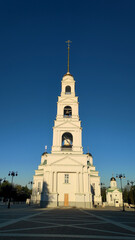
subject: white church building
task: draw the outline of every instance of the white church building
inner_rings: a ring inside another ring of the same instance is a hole
[[[58,98],[57,107],[57,114],[53,129],[53,142],[51,154],[46,152],[42,154],[41,158],[41,162],[37,169],[33,178],[33,187],[31,199],[32,203],[40,203],[41,208],[42,207],[71,206],[87,208],[91,208],[95,205],[101,205],[100,177],[93,164],[93,158],[90,153],[84,154],[82,144],[82,129],[78,111],[79,109],[78,97],[75,94],[75,81],[73,76],[68,71],[63,77],[61,83],[61,94]]]
[[[113,176],[110,180],[110,186],[107,190],[106,193],[106,201],[108,206],[113,206],[118,207],[123,205],[122,192],[121,190],[117,188],[117,183],[115,178]]]

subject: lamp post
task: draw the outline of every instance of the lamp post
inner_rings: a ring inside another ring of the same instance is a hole
[[[123,190],[122,185],[122,178],[125,178],[125,174],[116,174],[116,178],[119,178],[120,179],[121,189],[122,193],[123,207],[123,211],[125,211],[124,202]]]
[[[31,182],[27,183],[31,185],[31,195],[32,193],[32,185],[35,183],[33,181],[29,181]],[[29,206],[31,202],[31,196],[30,199]]]
[[[135,201],[134,188],[133,188],[135,181],[131,181],[127,180],[127,185],[131,185],[131,188],[133,192],[133,198],[134,208],[134,212],[135,210]]]
[[[13,177],[11,179],[11,187],[12,189],[13,183],[13,178],[16,176],[18,176],[18,172],[10,171],[9,170],[8,176],[9,176]],[[8,204],[8,208],[10,208],[11,197],[11,188],[10,190],[10,195]]]

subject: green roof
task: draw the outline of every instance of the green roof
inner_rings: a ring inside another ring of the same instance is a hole
[[[110,192],[112,192],[116,190],[120,192],[122,192],[121,189],[116,189],[118,188],[113,189],[109,189],[109,188],[105,191]]]
[[[113,192],[115,190],[111,190],[107,189],[107,192]]]

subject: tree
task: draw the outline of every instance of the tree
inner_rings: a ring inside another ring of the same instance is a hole
[[[106,202],[106,187],[102,187],[101,190],[102,201],[105,202]]]
[[[11,184],[7,181],[5,181],[1,184],[0,191],[0,197],[3,198],[3,201],[9,200],[8,199],[10,196],[12,189],[13,189]]]
[[[27,198],[30,198],[31,192],[31,191],[26,185],[25,187],[20,185],[14,185],[14,186],[10,183],[7,181],[3,182],[0,186],[0,198],[4,199],[3,200],[3,201],[7,201],[10,197],[13,201],[26,201]]]
[[[127,202],[129,204],[135,204],[135,186],[126,186],[123,191],[123,194],[124,202]]]
[[[130,204],[135,204],[135,186],[131,186],[130,189],[129,194],[129,198]]]
[[[126,186],[123,191],[123,198],[125,203],[128,203],[129,201],[129,190]]]

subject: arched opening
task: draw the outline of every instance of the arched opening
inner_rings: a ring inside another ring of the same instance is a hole
[[[71,87],[70,86],[66,86],[65,90],[65,94],[71,94]]]
[[[46,165],[47,164],[47,160],[44,160],[43,164]]]
[[[67,132],[63,134],[62,137],[62,148],[71,149],[72,147],[73,141],[73,137],[71,133]]]
[[[87,164],[89,167],[90,165],[90,161],[88,159]]]
[[[64,109],[64,117],[68,117],[67,118],[72,116],[72,108],[69,106],[65,106]]]

